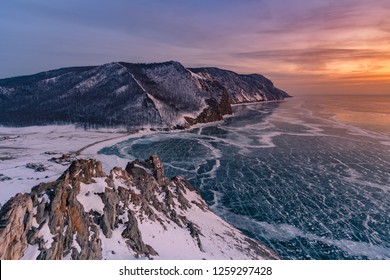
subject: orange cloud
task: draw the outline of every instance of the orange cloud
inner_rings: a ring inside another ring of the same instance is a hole
[[[318,6],[304,10],[284,19],[276,15],[280,22],[268,28],[258,30],[257,45],[253,44],[244,51],[231,52],[231,57],[235,62],[247,65],[249,73],[256,71],[265,73],[278,84],[285,86],[288,92],[290,87],[297,93],[315,90],[324,91],[357,93],[362,92],[373,86],[382,93],[390,93],[390,20],[388,16],[390,12],[390,4],[385,1],[366,2],[362,1],[343,1],[337,2],[327,1],[328,5]],[[277,71],[285,75],[276,75]]]

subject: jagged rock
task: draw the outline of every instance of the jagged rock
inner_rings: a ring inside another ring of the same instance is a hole
[[[187,200],[185,196],[186,190],[195,191],[195,190],[188,181],[184,178],[180,176],[178,177],[174,177],[172,180],[171,184],[175,187],[177,199],[179,203],[181,209],[186,210],[191,207],[191,203]],[[204,208],[202,209],[208,208],[206,204],[204,202]]]
[[[189,229],[190,233],[191,236],[195,239],[200,250],[203,251],[202,244],[200,239],[200,235],[202,235],[202,234],[199,228],[192,223],[193,222],[188,222],[187,227]]]
[[[102,218],[102,222],[101,227],[104,235],[109,239],[112,235],[112,231],[115,227],[117,224],[117,207],[119,203],[120,199],[120,197],[117,192],[111,189],[106,188],[104,194],[101,195],[101,198],[104,204],[104,210],[103,208],[104,213]]]
[[[86,160],[82,159],[72,163],[68,170],[54,183],[49,183],[41,184],[33,188],[30,196],[36,206],[36,210],[34,218],[39,225],[41,232],[45,227],[46,240],[40,244],[40,252],[37,259],[62,259],[66,253],[70,253],[73,259],[97,259],[101,258],[101,241],[99,238],[99,230],[88,213],[84,210],[83,206],[77,199],[80,189],[81,183],[86,184],[94,182],[93,178],[105,176],[100,163],[93,160]],[[30,244],[34,244],[39,237],[38,233],[33,228],[30,234]],[[81,250],[78,251],[72,248],[74,242],[77,242]]]
[[[46,203],[45,199],[42,199],[36,207],[37,207],[37,209],[36,213],[35,218],[38,224],[41,224],[45,219],[45,210],[47,205],[47,201]],[[34,201],[38,201],[39,200],[35,198]]]
[[[136,160],[132,162],[129,162],[126,167],[126,171],[131,175],[139,180],[142,178],[147,178],[149,174],[150,175],[154,175],[153,176],[156,180],[158,184],[165,185],[167,182],[166,178],[164,175],[164,169],[161,161],[159,157],[155,155],[152,155],[148,160],[142,161]]]
[[[59,179],[64,179],[73,183],[77,185],[81,182],[85,184],[90,184],[93,180],[92,178],[101,177],[105,177],[106,175],[103,170],[101,162],[91,159],[79,159],[74,161],[67,171]]]
[[[164,185],[166,182],[164,173],[164,169],[162,163],[160,159],[157,155],[152,155],[149,160],[152,164],[152,167],[151,167],[154,172],[154,174],[153,174],[157,181],[160,185]]]
[[[243,258],[277,258],[276,254],[252,239],[244,236],[238,231],[215,216],[186,179],[180,176],[169,179],[165,177],[162,161],[154,154],[147,160],[129,162],[125,170],[118,167],[113,168],[108,176],[103,172],[101,163],[92,159],[77,159],[56,181],[49,183],[42,183],[34,187],[30,193],[20,194],[9,200],[0,210],[0,259],[20,259],[27,253],[37,259],[64,259],[145,258],[167,257],[172,250],[179,250],[175,253],[192,259],[194,254],[200,258],[230,258],[237,255]],[[172,249],[166,252],[170,245],[163,245],[162,242],[172,242]],[[182,251],[188,250],[187,256]]]
[[[58,164],[65,165],[69,165],[72,161],[76,160],[75,159],[74,155],[68,154],[63,154],[59,157],[53,157],[48,161],[54,162]]]
[[[25,250],[28,245],[27,236],[32,224],[33,204],[31,197],[26,194],[18,194],[8,201],[0,210],[0,259],[19,259],[22,257]]]
[[[152,247],[145,244],[142,239],[142,235],[138,227],[138,223],[132,211],[128,210],[128,220],[126,223],[126,227],[124,231],[122,232],[121,236],[127,239],[126,243],[137,255],[142,255],[149,256],[158,255],[158,254]]]

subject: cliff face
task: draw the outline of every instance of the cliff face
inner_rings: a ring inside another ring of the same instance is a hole
[[[226,89],[222,85],[215,81],[210,82],[206,80],[205,81],[199,80],[200,86],[209,94],[209,98],[205,99],[205,101],[208,106],[195,118],[185,117],[185,120],[191,125],[198,123],[206,123],[211,122],[218,121],[222,120],[224,115],[228,115],[232,114],[231,100],[228,94]]]
[[[121,126],[135,128],[147,126],[159,128],[171,128],[177,126],[185,126],[199,122],[209,122],[222,119],[223,115],[232,113],[229,104],[267,100],[279,100],[289,95],[275,88],[271,81],[259,75],[239,75],[233,72],[214,68],[207,68],[187,69],[178,62],[171,62],[149,64],[111,63],[99,66],[66,68],[49,71],[29,76],[11,78],[0,80],[0,124],[19,126],[72,123],[96,126]]]
[[[201,77],[208,80],[213,80],[219,83],[226,88],[228,94],[233,104],[249,102],[253,102],[277,100],[281,100],[290,96],[287,93],[275,87],[272,81],[259,74],[252,74],[246,75],[238,74],[234,72],[212,67],[207,67],[203,68],[189,68],[189,70]]]
[[[165,178],[161,161],[156,155],[147,160],[129,162],[125,170],[115,166],[107,176],[103,171],[101,163],[94,160],[81,159],[74,161],[65,173],[56,181],[49,183],[42,183],[32,189],[30,193],[18,194],[7,202],[0,210],[0,259],[116,259],[149,258],[174,259],[276,259],[277,255],[261,244],[247,237],[212,213],[206,204],[184,177]]]

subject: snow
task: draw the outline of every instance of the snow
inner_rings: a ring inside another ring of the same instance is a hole
[[[75,249],[80,253],[82,250],[82,249],[76,239],[76,234],[74,234],[73,237],[73,244]]]
[[[193,75],[193,77],[200,77],[200,79],[209,80],[214,80],[212,75],[206,72],[193,73],[192,70],[191,72]]]
[[[206,78],[189,70],[187,68],[187,70],[191,75],[193,78],[202,80],[206,80]]]
[[[102,75],[98,75],[100,76],[94,76],[84,81],[83,81],[76,86],[75,89],[81,91],[85,91],[93,87],[106,78],[106,76]]]
[[[125,92],[129,89],[129,86],[128,85],[124,85],[120,87],[113,92],[116,94],[121,94]]]
[[[22,260],[35,260],[41,252],[37,249],[39,249],[39,245],[37,244],[33,245],[29,245],[23,255]]]
[[[80,183],[80,192],[76,197],[79,202],[83,205],[85,211],[88,212],[92,210],[97,212],[101,214],[103,214],[104,204],[98,194],[103,193],[106,187],[108,187],[105,181],[105,178],[95,178],[93,179],[97,182],[96,183],[88,184]]]
[[[158,252],[159,256],[156,256],[155,259],[199,259],[203,258],[206,254],[202,254],[192,238],[188,229],[180,227],[174,223],[166,224],[168,230],[164,230],[162,226],[157,222],[148,221],[138,225],[140,229],[143,233],[143,239],[145,243],[150,245]]]
[[[122,187],[126,189],[130,189],[129,188],[118,176],[120,176],[120,175],[117,171],[113,171],[113,181],[115,186],[118,187]]]
[[[53,241],[54,237],[51,233],[47,222],[45,222],[43,226],[40,230],[40,234],[41,233],[44,240],[45,240],[46,246],[48,249]]]
[[[50,201],[49,197],[45,192],[39,199],[38,197],[38,202],[40,203],[44,202],[48,202]]]
[[[12,88],[0,87],[0,94],[6,95],[6,96],[11,94],[14,90],[14,88],[10,87]]]
[[[192,203],[192,207],[187,212],[176,207],[176,211],[198,226],[201,232],[200,238],[203,251],[200,250],[195,240],[191,237],[190,232],[186,227],[180,227],[176,224],[172,222],[167,222],[167,218],[160,214],[159,216],[165,223],[166,231],[159,222],[155,222],[148,220],[145,222],[139,222],[139,227],[142,233],[143,240],[157,251],[159,255],[154,258],[156,259],[239,259],[248,258],[241,249],[235,246],[241,242],[245,242],[243,234],[208,210],[204,211]],[[201,202],[202,200],[196,192],[187,190],[186,197],[189,201],[194,201]],[[173,249],[180,248],[180,250]]]
[[[186,123],[184,116],[188,115],[197,117],[207,106],[204,99],[201,95],[201,88],[198,80],[195,79],[196,83],[194,83],[194,79],[188,70],[178,63],[173,63],[168,65],[162,65],[152,68],[146,68],[144,71],[148,78],[158,84],[164,91],[164,95],[159,96],[155,92],[153,95],[147,92],[147,86],[145,85],[146,89],[140,85],[145,92],[153,101],[158,111],[165,123],[169,125],[184,124]],[[177,105],[179,107],[172,107],[172,103]],[[180,107],[180,111],[176,109]]]
[[[157,99],[146,90],[139,82],[134,76],[133,74],[130,74],[136,83],[144,92],[153,103],[155,107],[164,121],[169,125],[177,124],[179,123],[183,123],[184,118],[183,120],[181,117],[177,117],[176,113],[172,114],[172,108],[163,102],[162,102]]]
[[[55,181],[69,166],[49,161],[52,157],[59,157],[63,154],[73,154],[75,158],[80,157],[86,158],[93,157],[103,162],[103,167],[105,172],[109,172],[113,166],[125,166],[126,161],[116,157],[97,155],[97,151],[106,145],[123,141],[129,138],[129,134],[122,133],[105,130],[86,131],[78,128],[72,125],[60,126],[34,126],[17,128],[9,127],[0,127],[0,173],[12,179],[5,181],[0,181],[0,204],[4,204],[7,200],[20,192],[30,192],[31,188],[42,182],[48,182]],[[43,172],[36,172],[32,169],[25,167],[28,162],[42,164],[48,169]],[[91,144],[107,140],[107,144],[102,142],[96,146],[90,147],[80,153],[83,155],[75,155],[75,152]]]
[[[38,228],[39,226],[35,217],[32,218],[32,222],[31,224],[33,227]],[[37,207],[36,205],[33,209],[33,213],[37,213]]]
[[[187,69],[187,70],[191,75],[192,78],[196,85],[198,89],[202,90],[202,85],[200,81],[201,80],[206,80],[206,78]]]
[[[81,82],[74,87],[74,90],[77,90],[81,92],[87,91],[89,89],[97,85],[107,79],[115,71],[118,76],[122,74],[125,70],[122,66],[116,63],[108,63],[110,64],[105,64],[97,68],[95,68],[89,71],[92,75],[91,77]]]
[[[153,256],[154,259],[240,259],[249,257],[244,253],[242,248],[237,247],[237,244],[244,243],[245,236],[236,229],[222,220],[209,210],[204,210],[198,207],[194,202],[200,204],[204,203],[196,191],[186,190],[185,195],[186,199],[191,202],[192,207],[185,211],[176,206],[175,210],[179,215],[183,215],[200,229],[201,233],[200,237],[203,250],[200,250],[196,241],[191,235],[189,229],[184,225],[179,226],[162,213],[157,211],[151,204],[150,207],[157,216],[163,225],[158,221],[151,221],[142,215],[137,206],[130,204],[130,210],[137,214],[138,225],[141,232],[143,241],[157,251],[158,256]],[[126,244],[126,240],[121,235],[125,227],[124,224],[128,220],[126,211],[118,218],[122,220],[123,224],[119,224],[119,227],[113,230],[111,238],[106,238],[101,230],[99,235],[102,241],[103,259],[134,259],[138,257]],[[102,187],[103,177],[100,182],[82,186],[82,189],[88,188],[92,188],[96,191],[102,191]],[[122,182],[119,180],[114,180],[115,185]],[[175,204],[179,205],[176,198]]]
[[[111,238],[106,238],[101,230],[100,231],[99,236],[102,241],[102,253],[103,259],[123,260],[126,259],[135,259],[135,254],[127,245],[121,234],[124,229],[123,225],[112,232]]]
[[[134,168],[135,167],[142,169],[148,174],[152,176],[153,176],[153,172],[149,169],[144,167],[144,166],[138,164],[134,164]]]
[[[59,78],[59,76],[55,77],[49,78],[48,79],[42,80],[42,83],[49,85],[54,84]]]

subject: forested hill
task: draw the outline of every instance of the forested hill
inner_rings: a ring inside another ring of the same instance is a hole
[[[245,102],[272,100],[281,100],[288,96],[285,92],[275,88],[271,81],[258,74],[248,75],[240,75],[233,72],[216,68],[186,68],[178,62],[170,61],[162,63],[140,64],[117,62],[97,66],[64,68],[40,73],[34,75],[17,77],[0,80],[0,124],[20,126],[71,123],[101,126],[150,127],[162,128],[185,127],[193,123],[221,120],[224,114],[231,114],[230,104]]]

